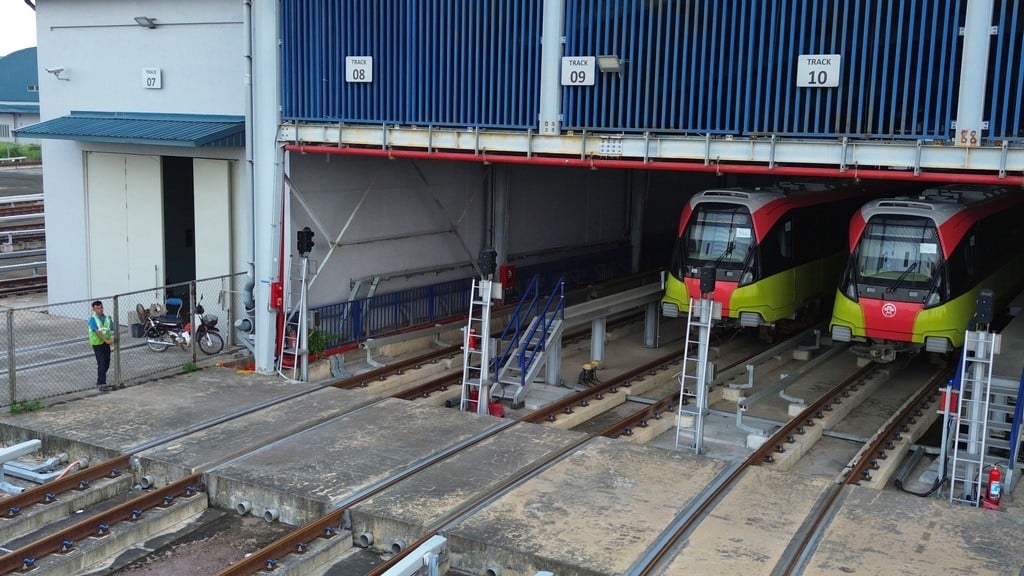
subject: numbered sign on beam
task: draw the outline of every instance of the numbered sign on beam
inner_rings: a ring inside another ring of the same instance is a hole
[[[841,55],[837,54],[803,54],[798,56],[797,77],[797,86],[813,88],[832,87],[839,87]]]
[[[370,83],[373,81],[373,58],[370,56],[348,56],[346,58],[345,75],[346,73],[345,82]]]
[[[596,57],[590,56],[570,56],[562,58],[561,67],[561,85],[566,86],[590,86],[595,84],[594,74]]]

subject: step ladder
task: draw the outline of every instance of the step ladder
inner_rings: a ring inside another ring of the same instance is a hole
[[[490,331],[492,300],[500,297],[500,285],[490,280],[482,279],[473,279],[470,296],[470,308],[463,336],[463,369],[460,411],[472,410],[481,414],[487,414],[489,410],[490,388],[491,377],[489,368],[491,364]]]
[[[534,299],[531,295],[536,289],[538,280],[536,276],[521,299],[516,311],[510,316],[509,321],[499,340],[504,346],[502,355],[496,361],[497,368],[495,379],[496,385],[490,397],[511,400],[512,408],[523,407],[531,383],[536,379],[541,369],[547,365],[552,355],[560,353],[564,319],[564,280],[560,278],[551,292],[540,307],[540,300],[527,304]],[[524,321],[529,321],[524,330]]]
[[[990,332],[967,331],[960,368],[961,382],[955,417],[952,426],[953,448],[953,459],[950,471],[949,502],[980,506],[984,492],[983,474],[988,458],[987,448],[993,361],[996,353],[996,335]]]
[[[696,299],[690,298],[689,303],[686,337],[680,382],[679,404],[676,422],[676,449],[679,449],[681,440],[684,436],[693,440],[693,448],[697,454],[703,453],[703,424],[708,402],[707,395],[708,388],[707,375],[708,354],[713,320],[714,301],[709,299]]]
[[[278,352],[278,373],[287,380],[294,381],[308,381],[308,348],[307,303],[309,259],[305,257],[301,257],[300,271],[297,282],[298,302],[293,306],[289,308],[285,317],[283,331]]]

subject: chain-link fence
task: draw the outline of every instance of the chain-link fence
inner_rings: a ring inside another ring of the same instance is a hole
[[[178,371],[203,359],[237,350],[233,326],[236,319],[245,314],[243,290],[246,284],[245,273],[206,279],[113,296],[0,311],[0,362],[6,362],[0,368],[0,406],[95,389],[97,381],[97,362],[88,337],[88,320],[92,314],[91,301],[98,300],[104,304],[105,314],[111,316],[115,334],[107,385],[120,386]],[[202,304],[205,322],[194,322],[195,304]]]

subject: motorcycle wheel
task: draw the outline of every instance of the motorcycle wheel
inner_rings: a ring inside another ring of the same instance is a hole
[[[174,344],[169,334],[165,333],[157,337],[151,336],[147,336],[147,341],[146,343],[150,350],[157,352],[162,352],[166,350]]]
[[[201,351],[208,355],[218,354],[224,347],[224,340],[218,332],[206,331],[203,334],[198,336],[198,345]]]

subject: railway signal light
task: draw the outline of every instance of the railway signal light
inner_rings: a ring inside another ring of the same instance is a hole
[[[314,245],[314,243],[312,239],[314,234],[308,226],[307,226],[297,232],[297,250],[300,256],[304,257],[310,253]]]
[[[981,289],[976,300],[976,305],[975,320],[977,324],[986,326],[992,323],[994,316],[994,298],[995,300],[994,291],[990,289]]]
[[[493,248],[486,248],[481,250],[478,257],[478,263],[482,277],[489,279],[494,272],[496,267],[497,255],[497,251]]]
[[[715,266],[709,263],[705,263],[700,269],[699,275],[701,295],[710,294],[714,292],[715,290],[717,271]]]

